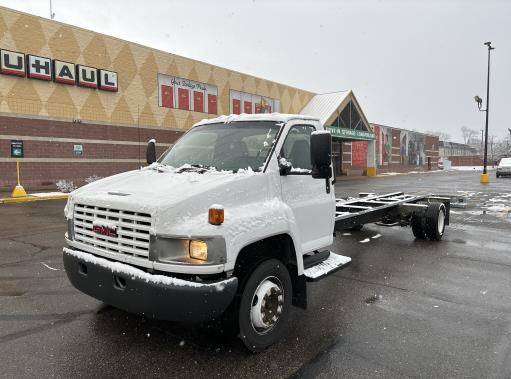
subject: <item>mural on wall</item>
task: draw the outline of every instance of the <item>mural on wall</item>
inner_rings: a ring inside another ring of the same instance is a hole
[[[392,163],[392,128],[385,127],[383,130],[383,163],[386,164]]]
[[[158,83],[159,107],[174,108],[204,113],[217,114],[217,102],[218,88],[213,85],[162,74],[158,74]]]
[[[408,142],[409,134],[408,136],[408,131],[402,130],[400,133],[400,163],[403,164],[408,164],[408,146],[409,148]]]
[[[276,99],[234,90],[230,90],[230,114],[239,114],[244,113],[251,114],[279,112],[280,110],[280,101]]]
[[[376,137],[376,152],[377,162],[379,166],[387,166],[390,164],[396,165],[417,166],[423,166],[428,164],[428,159],[436,159],[438,152],[438,138],[426,135],[419,132],[405,130],[379,125],[373,125],[374,130]],[[394,152],[394,157],[391,156]]]
[[[400,163],[408,165],[419,166],[425,164],[426,159],[425,148],[425,138],[423,134],[401,130],[400,133]]]
[[[418,166],[422,165],[426,163],[425,144],[425,137],[423,134],[412,132],[408,132],[408,164]]]

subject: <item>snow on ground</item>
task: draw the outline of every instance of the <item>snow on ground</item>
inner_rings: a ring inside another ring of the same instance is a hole
[[[68,195],[67,193],[59,192],[60,191],[56,191],[54,192],[34,193],[29,194],[29,196],[38,197],[56,196]]]
[[[458,196],[462,196],[467,198],[467,202],[470,208],[462,212],[461,210],[457,212],[451,210],[451,214],[467,214],[472,216],[476,216],[486,214],[506,219],[511,221],[511,193],[502,192],[500,193],[490,193],[471,191],[457,191]]]
[[[358,242],[362,243],[366,243],[371,241],[370,240],[369,238],[365,238],[365,239]]]
[[[419,171],[399,172],[384,172],[377,175],[380,176],[395,176],[399,175],[416,174],[424,174],[437,173],[442,171],[440,170],[431,170],[429,171]]]
[[[40,262],[43,266],[50,270],[55,271],[63,271],[60,269],[52,267],[47,264],[43,262]]]
[[[464,171],[483,171],[483,166],[451,166],[451,170]],[[493,168],[490,166],[488,166],[487,169],[488,171],[495,170],[495,168]]]

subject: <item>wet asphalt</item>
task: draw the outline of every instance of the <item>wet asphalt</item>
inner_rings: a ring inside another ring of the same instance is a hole
[[[263,353],[253,354],[246,351],[239,340],[221,331],[217,323],[189,325],[151,320],[115,309],[77,291],[70,285],[63,269],[61,254],[65,229],[63,217],[64,201],[44,201],[32,203],[0,205],[0,377],[152,377],[185,378],[287,378],[393,378],[410,377],[445,378],[511,378],[511,192],[511,179],[492,179],[489,185],[480,185],[477,172],[439,172],[395,176],[382,178],[339,180],[336,185],[337,196],[355,196],[360,192],[379,192],[400,191],[462,196],[469,202],[466,209],[454,208],[444,239],[439,243],[415,240],[409,228],[368,225],[361,231],[337,236],[331,250],[353,258],[350,266],[308,287],[309,310],[294,309],[287,336]]]

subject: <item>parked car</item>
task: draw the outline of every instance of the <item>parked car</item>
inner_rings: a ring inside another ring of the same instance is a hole
[[[499,163],[496,172],[496,177],[498,178],[502,176],[511,176],[511,158],[502,158]]]

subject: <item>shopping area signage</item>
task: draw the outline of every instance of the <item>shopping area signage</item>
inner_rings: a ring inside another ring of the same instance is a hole
[[[116,72],[54,59],[2,49],[0,49],[0,73],[10,75],[46,81],[52,81],[63,84],[72,85],[115,92],[118,92],[118,77]]]
[[[333,138],[351,139],[362,140],[375,140],[375,134],[367,131],[338,127],[331,126],[327,126],[327,128],[330,132]]]

